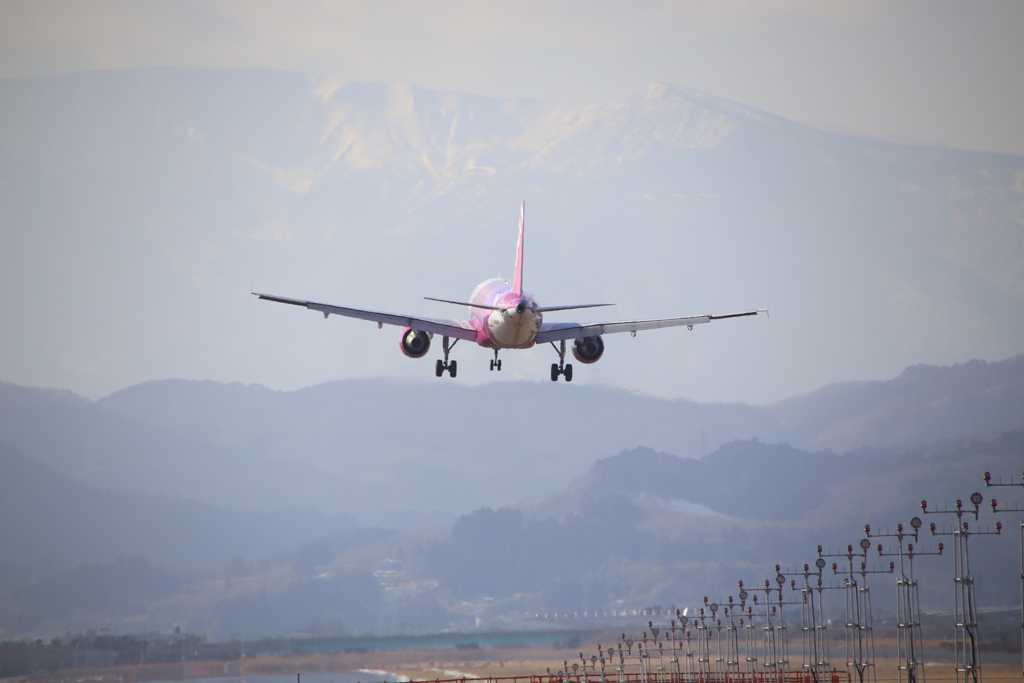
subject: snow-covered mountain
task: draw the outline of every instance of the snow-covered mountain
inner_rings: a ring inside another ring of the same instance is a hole
[[[412,362],[397,354],[396,332],[245,299],[248,288],[368,308],[457,317],[464,312],[420,299],[424,295],[461,299],[481,279],[511,272],[518,200],[528,200],[526,286],[546,305],[613,300],[615,319],[732,311],[771,305],[771,317],[609,339],[605,359],[577,374],[576,381],[604,383],[667,396],[760,402],[804,392],[834,381],[891,377],[908,365],[1002,359],[1024,350],[1024,157],[890,144],[815,130],[754,109],[670,85],[652,84],[625,102],[576,105],[425,91],[416,87],[341,83],[281,71],[143,69],[0,81],[0,285],[8,294],[1,301],[0,378],[23,384],[68,387],[94,398],[146,379],[173,377],[247,381],[289,389],[343,377],[390,376],[434,381],[429,361]],[[487,353],[459,346],[460,382],[543,378],[554,353],[545,348],[510,355],[500,376],[486,371]]]

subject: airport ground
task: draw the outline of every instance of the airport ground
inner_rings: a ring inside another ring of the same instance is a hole
[[[391,680],[430,681],[472,678],[490,679],[546,675],[564,668],[564,664],[579,660],[580,648],[568,649],[525,648],[462,650],[454,648],[258,656],[229,661],[212,660],[61,670],[41,677],[31,676],[18,680],[42,683],[142,683],[148,681],[185,681],[199,679],[244,680],[259,676],[344,674],[361,683],[376,683],[387,678]],[[983,661],[984,681],[1022,681],[1022,669],[1019,653],[1005,653],[996,664]],[[953,662],[940,660],[926,662],[924,678],[928,683],[953,682],[958,680]],[[901,681],[895,658],[879,658],[876,663],[876,682]],[[583,652],[596,650],[596,642],[584,644]],[[841,658],[832,657],[834,664],[842,665]]]

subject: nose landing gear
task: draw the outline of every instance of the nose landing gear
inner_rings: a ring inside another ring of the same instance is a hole
[[[457,361],[453,360],[449,361],[449,353],[458,341],[458,338],[453,342],[449,343],[449,337],[445,336],[442,343],[444,355],[444,360],[438,359],[435,366],[435,373],[437,377],[442,377],[445,371],[448,371],[450,377],[455,379],[457,372]]]
[[[498,349],[494,349],[494,359],[490,361],[490,370],[492,371],[496,370],[501,372],[501,360],[498,359]]]
[[[556,348],[553,341],[551,343],[553,348],[555,348],[559,355],[559,362],[551,364],[551,381],[557,381],[560,374],[564,377],[566,382],[571,382],[573,374],[572,364],[564,364],[566,349],[566,344],[565,340],[561,340],[560,345]]]

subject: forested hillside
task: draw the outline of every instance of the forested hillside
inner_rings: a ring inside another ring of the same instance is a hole
[[[789,572],[815,560],[818,543],[834,554],[860,542],[866,522],[878,532],[909,521],[925,497],[935,510],[980,491],[989,500],[982,473],[1019,477],[1024,432],[1009,432],[996,439],[948,441],[902,449],[878,448],[839,455],[750,440],[729,443],[699,461],[642,448],[599,459],[562,491],[534,506],[482,508],[459,518],[447,530],[398,532],[374,529],[325,534],[270,556],[235,557],[215,567],[156,564],[142,557],[90,563],[22,583],[6,591],[0,607],[0,627],[11,633],[54,633],[102,624],[165,631],[176,623],[216,638],[298,631],[326,633],[391,633],[480,626],[523,627],[560,613],[614,614],[647,607],[696,605],[704,595],[723,597],[734,593],[738,579],[756,585],[773,575],[776,562]],[[972,544],[979,602],[984,606],[1011,604],[1016,597],[1017,516],[996,517],[985,508],[980,523],[986,529],[1001,520],[1009,533]],[[925,610],[948,610],[952,592],[952,557],[917,562]],[[31,515],[20,518],[27,534],[5,537],[6,557],[23,555],[31,539],[63,541]],[[22,479],[24,497],[46,492],[39,483],[66,480],[35,465],[36,481]],[[250,517],[244,529],[251,536],[273,538],[273,516]],[[884,613],[894,579],[884,576],[871,579],[878,607]],[[155,513],[145,527],[152,542],[175,536],[159,525],[174,518]],[[234,532],[196,521],[196,538],[231,539]],[[86,501],[66,520],[78,530],[95,515]],[[106,518],[113,536],[144,520]],[[156,556],[152,547],[128,536],[119,547]],[[1011,489],[998,491],[1003,504],[1024,503]],[[917,542],[922,549],[933,549],[939,539],[926,534]],[[864,560],[874,567],[888,566],[873,550]],[[841,582],[843,576],[826,573],[826,581]],[[949,520],[937,519],[941,531]]]

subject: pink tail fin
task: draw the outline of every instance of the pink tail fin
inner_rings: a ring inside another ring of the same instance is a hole
[[[522,295],[523,246],[524,240],[525,200],[523,200],[521,207],[515,269],[512,287],[513,293],[518,296]]]

